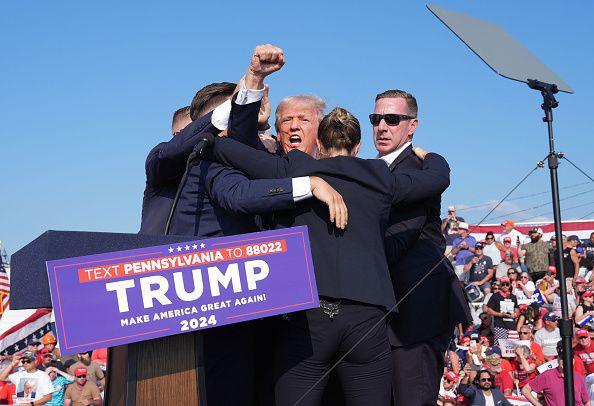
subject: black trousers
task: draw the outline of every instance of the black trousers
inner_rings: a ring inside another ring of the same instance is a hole
[[[255,321],[250,321],[241,323],[209,329],[203,332],[206,397],[208,406],[249,406],[253,404],[254,395],[254,372],[256,359],[255,355]]]
[[[444,355],[449,339],[449,334],[434,339],[410,345],[392,348],[392,355],[394,371],[393,376],[393,397],[395,406],[405,405],[409,406],[424,405],[435,405],[438,397],[440,380],[443,374],[443,369],[445,364]]]
[[[387,338],[386,323],[382,322],[373,327],[385,314],[380,308],[355,302],[342,302],[339,314],[330,319],[320,308],[290,314],[288,320],[280,320],[277,330],[274,359],[275,390],[276,406],[293,406],[297,401],[300,406],[320,405],[325,387],[328,381],[328,375],[316,384],[341,356],[346,356],[335,368],[343,390],[346,406],[375,406],[390,405],[392,366],[389,342]],[[370,333],[359,344],[354,346],[366,333]]]

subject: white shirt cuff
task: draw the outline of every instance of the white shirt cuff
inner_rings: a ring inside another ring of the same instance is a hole
[[[246,86],[242,82],[242,86],[239,91],[235,100],[236,104],[240,105],[244,105],[256,102],[262,100],[265,88],[259,90],[247,89]]]
[[[221,131],[226,130],[228,126],[228,123],[231,110],[231,100],[227,100],[215,108],[212,114],[211,118],[211,122],[215,127]]]
[[[308,199],[312,197],[310,180],[309,176],[302,177],[292,178],[293,198],[295,203],[297,202]]]

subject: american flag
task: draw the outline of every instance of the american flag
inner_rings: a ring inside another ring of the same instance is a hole
[[[9,303],[10,289],[10,281],[3,262],[0,256],[0,319],[4,312],[8,307]]]
[[[20,352],[32,341],[41,341],[41,337],[51,331],[51,309],[37,309],[27,317],[19,321],[7,330],[7,331],[0,333],[0,354],[5,355],[11,355]]]

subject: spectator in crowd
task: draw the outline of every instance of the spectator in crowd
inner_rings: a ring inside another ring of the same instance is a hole
[[[564,269],[566,277],[570,277],[577,278],[579,275],[579,271],[580,257],[576,249],[576,248],[581,242],[577,235],[572,235],[567,238],[567,246],[563,250],[563,261]]]
[[[587,286],[586,281],[584,277],[579,276],[579,277],[574,279],[574,296],[575,294],[576,301],[581,300],[581,295],[587,290]]]
[[[515,229],[515,224],[512,220],[506,219],[501,225],[503,228],[501,235],[499,237],[499,242],[504,244],[506,239],[509,238],[513,245],[519,245],[524,243],[525,237],[522,233]],[[517,258],[517,252],[516,255]]]
[[[507,396],[512,394],[514,384],[512,376],[512,367],[508,360],[504,360],[501,356],[501,352],[499,347],[492,347],[487,350],[485,360],[484,366],[494,377],[496,386]]]
[[[100,365],[96,362],[91,360],[92,351],[86,351],[88,352],[79,353],[78,355],[79,361],[72,365],[69,370],[72,375],[76,375],[73,373],[79,368],[85,368],[87,372],[85,373],[86,379],[100,388],[100,391],[102,391],[105,384],[105,376],[103,371]]]
[[[449,398],[454,400],[456,397],[456,389],[458,385],[458,375],[454,371],[448,370],[443,376],[441,380],[440,385],[438,403],[439,404],[443,405],[443,401]]]
[[[0,374],[0,381],[10,382],[16,386],[16,391],[17,403],[33,403],[36,405],[41,405],[45,404],[51,399],[53,388],[50,379],[46,373],[37,369],[35,363],[37,358],[35,353],[31,351],[24,351],[22,354],[13,356],[12,361]],[[11,374],[10,371],[22,364],[24,369]]]
[[[38,370],[46,371],[48,367],[53,366],[63,367],[62,361],[55,359],[54,355],[49,348],[43,348],[40,353],[41,361],[38,365]]]
[[[531,328],[527,324],[519,328],[519,340],[529,340],[530,344],[529,348],[532,355],[533,355],[536,362],[537,366],[539,366],[545,362],[545,359],[542,348],[539,344],[534,341]]]
[[[51,332],[47,332],[41,339],[41,343],[43,346],[42,351],[46,350],[52,353],[54,357],[54,359],[58,360],[62,357],[61,356],[59,349],[56,347],[57,341],[53,334]]]
[[[66,388],[66,386],[74,382],[75,378],[56,367],[50,366],[45,371],[48,375],[51,381],[54,390],[52,394],[52,399],[45,405],[58,406],[62,406],[64,403],[64,395]]]
[[[500,278],[500,284],[501,286],[498,292],[493,294],[489,300],[486,307],[486,311],[494,317],[494,322],[493,331],[495,339],[495,344],[498,345],[498,340],[508,338],[508,331],[516,329],[516,321],[519,315],[519,309],[516,297],[510,291],[510,281],[508,277]]]
[[[556,358],[557,358],[557,344],[561,339],[560,332],[558,326],[558,317],[553,312],[549,312],[543,316],[544,327],[538,330],[534,335],[534,341],[542,347],[543,352],[546,362]]]
[[[26,350],[31,351],[35,353],[37,353],[39,349],[40,341],[34,340],[32,340],[27,343]]]
[[[458,225],[459,232],[459,236],[454,239],[451,254],[455,256],[455,271],[459,279],[464,281],[468,277],[468,273],[464,273],[464,269],[467,259],[474,255],[474,248],[477,242],[475,238],[469,234],[469,228],[468,224],[464,222],[460,222]]]
[[[522,388],[529,380],[534,378],[537,374],[537,364],[536,359],[531,352],[529,346],[521,345],[515,349],[516,357],[511,362],[512,364],[515,382]]]
[[[576,306],[575,310],[574,319],[576,326],[581,327],[585,325],[590,323],[594,314],[594,291],[590,290],[586,290],[581,296],[581,300],[580,304]]]
[[[558,280],[555,279],[557,272],[556,268],[553,266],[549,266],[543,278],[535,282],[536,287],[542,294],[543,298],[551,293],[556,289],[559,284]]]
[[[467,359],[467,363],[471,368],[473,370],[480,370],[483,361],[485,357],[485,352],[486,348],[482,344],[478,333],[472,333],[470,336],[469,349],[466,355]]]
[[[495,278],[498,279],[507,276],[509,269],[513,268],[517,270],[520,270],[519,264],[514,261],[516,257],[511,250],[505,252],[503,256],[503,260],[497,265],[495,272]]]
[[[492,322],[493,320],[490,314],[486,312],[481,312],[479,317],[481,324],[477,328],[478,333],[480,337],[484,337],[489,341],[489,346],[493,346],[494,338],[492,328]]]
[[[102,401],[99,389],[94,383],[87,379],[87,369],[83,367],[79,367],[74,370],[75,382],[74,384],[68,385],[64,395],[64,406],[78,406],[87,405],[102,406]]]
[[[459,223],[465,221],[464,218],[460,217],[456,215],[456,208],[453,206],[449,206],[447,216],[442,221],[441,226],[441,230],[445,237],[447,247],[448,246],[452,246],[455,238],[459,236]]]
[[[513,288],[512,293],[516,295],[516,296],[519,301],[532,299],[532,295],[536,288],[528,272],[521,272],[519,279],[515,280],[515,282],[512,281]],[[510,268],[507,274],[512,273],[512,269],[513,269],[513,273],[517,278],[518,273],[516,268]]]
[[[555,283],[554,286],[544,292],[544,296],[547,303],[552,307],[552,311],[556,314],[559,319],[562,315],[561,305],[560,288],[558,283]],[[576,301],[574,296],[571,291],[571,286],[568,286],[568,292],[567,296],[569,317],[572,316],[576,308]]]
[[[93,350],[91,359],[93,360],[91,361],[96,361],[102,368],[105,372],[107,365],[108,349],[106,348],[103,348],[99,349]]]
[[[504,405],[511,406],[511,404],[505,397],[501,390],[495,386],[494,377],[487,369],[482,369],[477,375],[472,385],[468,385],[468,376],[463,377],[459,388],[459,392],[470,399],[470,405]]]
[[[584,244],[583,245],[584,252],[585,254],[585,258],[583,262],[584,266],[586,267],[588,271],[592,271],[594,268],[594,232],[592,232],[589,237],[588,241]]]
[[[475,248],[475,252],[473,256],[469,256],[466,260],[466,264],[464,267],[464,272],[468,273],[468,277],[463,279],[467,279],[469,283],[478,287],[486,294],[490,292],[491,280],[493,278],[494,272],[492,261],[490,257],[484,255],[483,250],[483,245],[480,243],[476,243]]]
[[[558,406],[565,405],[563,373],[564,369],[563,360],[563,345],[559,343],[556,350],[559,354],[558,367],[554,369],[548,370],[537,376],[526,384],[522,389],[522,393],[532,405],[539,406],[543,404],[532,394],[533,391],[543,396],[545,401],[545,406]],[[574,395],[575,401],[574,406],[590,406],[591,404],[583,376],[574,368]]]
[[[529,231],[530,242],[520,246],[519,255],[525,257],[525,263],[533,280],[537,280],[543,277],[548,265],[548,261],[549,245],[542,240],[542,230],[535,227]]]
[[[484,246],[483,250],[485,255],[491,258],[494,266],[497,266],[501,261],[501,257],[500,252],[495,241],[495,237],[493,231],[487,231],[484,242]]]
[[[594,374],[594,343],[591,338],[589,332],[585,329],[579,329],[576,333],[576,337],[578,342],[574,348],[574,354],[579,356],[583,363],[587,374]]]
[[[512,241],[511,237],[508,236],[503,239],[503,243],[499,243],[499,242],[496,243],[498,248],[500,252],[500,257],[503,261],[510,250],[513,254],[513,258],[518,260],[519,262],[519,257],[518,252],[519,244],[514,247],[513,245],[512,247]]]

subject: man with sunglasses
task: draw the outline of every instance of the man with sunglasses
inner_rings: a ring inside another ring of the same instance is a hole
[[[502,391],[494,385],[494,376],[487,370],[483,368],[477,375],[474,381],[474,385],[467,385],[468,377],[463,378],[462,383],[459,388],[459,392],[470,399],[470,405],[502,405],[511,406],[511,404],[505,397]]]
[[[64,406],[76,406],[89,405],[100,406],[102,405],[102,401],[98,387],[92,382],[87,380],[87,369],[83,367],[79,367],[74,371],[75,383],[68,386],[64,395]]]
[[[493,331],[495,339],[495,344],[498,345],[499,339],[508,339],[508,331],[516,329],[516,321],[519,316],[519,309],[516,297],[510,291],[511,284],[509,277],[502,277],[500,280],[500,288],[498,292],[494,293],[489,300],[485,309],[485,311],[494,317],[494,322]]]
[[[38,370],[35,361],[37,357],[35,353],[31,351],[24,351],[22,354],[14,355],[11,362],[0,374],[0,381],[9,382],[13,383],[17,388],[17,404],[43,405],[51,400],[53,388],[50,378],[45,372]],[[20,364],[23,364],[24,370],[10,374],[11,371]]]
[[[542,349],[540,345],[534,341],[531,328],[527,325],[525,325],[520,328],[519,333],[519,340],[530,340],[530,350],[536,359],[536,361],[538,366],[542,365],[545,361],[544,355]]]
[[[393,380],[394,404],[419,404],[435,404],[444,365],[443,356],[455,326],[461,322],[465,324],[471,319],[465,295],[449,261],[443,260],[446,244],[441,229],[440,207],[441,195],[436,195],[412,205],[392,207],[386,238],[386,252],[398,305],[398,313],[391,318],[388,332],[391,344],[394,369]],[[378,157],[386,162],[393,174],[421,168],[422,162],[413,154],[412,139],[419,123],[417,102],[413,95],[401,90],[388,90],[376,95],[374,111],[369,117],[373,128],[373,138]],[[419,369],[421,363],[424,367]]]

